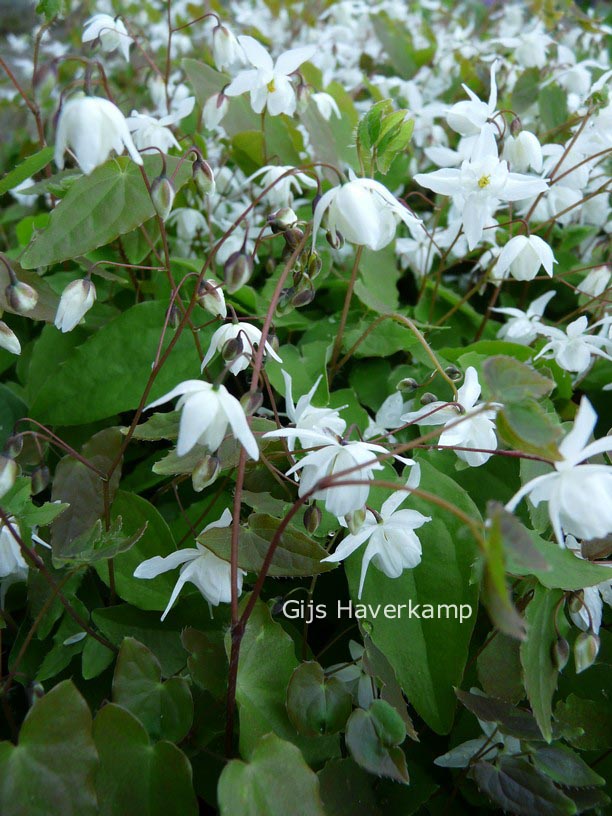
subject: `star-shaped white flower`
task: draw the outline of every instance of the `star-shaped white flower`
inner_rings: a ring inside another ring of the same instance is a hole
[[[261,341],[262,333],[257,327],[246,322],[225,324],[215,331],[211,338],[210,345],[202,363],[202,370],[207,365],[217,351],[222,351],[225,345],[231,340],[239,340],[242,344],[242,350],[229,366],[229,371],[235,375],[247,368],[251,363],[254,351]],[[278,362],[283,362],[276,352],[266,340],[265,347],[265,352]]]
[[[314,431],[322,434],[341,435],[346,427],[346,422],[339,414],[337,409],[315,407],[310,404],[322,378],[320,375],[310,390],[299,398],[296,404],[294,404],[292,390],[292,378],[285,370],[281,371],[285,384],[285,394],[286,412],[288,417],[298,430]],[[308,439],[296,436],[303,448],[309,445]],[[293,450],[294,438],[288,438],[288,444],[289,450]]]
[[[143,150],[148,147],[156,147],[166,154],[173,147],[180,149],[180,145],[176,139],[169,126],[176,124],[182,119],[190,114],[195,104],[195,97],[189,97],[182,100],[178,109],[163,117],[158,118],[148,114],[132,111],[131,116],[127,118],[127,124],[138,150]]]
[[[498,313],[507,315],[511,318],[499,330],[497,336],[502,339],[522,345],[530,345],[541,332],[542,323],[541,319],[547,305],[555,295],[555,291],[549,291],[533,301],[525,311],[512,307],[497,307],[492,310]]]
[[[101,13],[95,15],[85,22],[82,38],[83,43],[99,41],[101,47],[104,52],[109,53],[119,49],[126,61],[129,61],[129,54],[130,46],[133,40],[129,35],[124,23],[119,17],[114,18],[108,14]]]
[[[567,326],[566,331],[553,326],[546,326],[542,324],[539,328],[539,332],[549,340],[536,357],[554,358],[561,368],[579,375],[586,371],[591,363],[592,357],[598,356],[612,361],[612,356],[603,349],[612,347],[612,342],[606,334],[593,335],[586,332],[599,326],[609,325],[612,318],[605,318],[588,328],[588,318],[583,315]]]
[[[461,101],[453,105],[448,112],[446,118],[449,125],[452,129],[463,136],[469,136],[478,134],[486,123],[496,115],[497,96],[496,74],[497,60],[491,64],[490,75],[490,93],[488,103],[483,102],[466,84],[461,85],[470,98],[470,101]]]

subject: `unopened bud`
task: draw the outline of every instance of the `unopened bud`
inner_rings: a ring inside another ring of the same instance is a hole
[[[289,250],[294,251],[298,246],[304,237],[304,232],[300,229],[295,227],[284,231],[283,236],[286,242],[286,246]]]
[[[240,336],[239,335],[228,340],[222,347],[222,357],[224,361],[229,363],[235,360],[243,353],[244,345]]]
[[[583,593],[581,592],[577,592],[572,594],[569,601],[569,609],[570,613],[575,614],[579,614],[584,606]]]
[[[192,473],[192,484],[195,492],[200,492],[205,488],[215,482],[220,471],[221,465],[219,458],[214,455],[208,454],[197,464]]]
[[[437,401],[437,396],[430,392],[426,392],[421,396],[420,401],[421,405],[425,406],[432,403]]]
[[[96,289],[90,279],[86,278],[70,282],[62,293],[55,319],[55,326],[64,333],[71,331],[78,325],[84,316],[94,304],[96,299]]]
[[[240,250],[231,254],[224,265],[224,279],[226,288],[228,293],[232,294],[237,291],[250,280],[253,270],[254,264],[253,257]]]
[[[322,518],[322,513],[315,503],[306,509],[303,519],[304,526],[308,533],[314,534],[320,525]]]
[[[36,305],[38,301],[38,295],[35,289],[27,284],[20,281],[16,281],[8,286],[5,291],[6,298],[10,306],[15,312],[22,313],[31,311]]]
[[[344,517],[348,528],[351,534],[355,535],[362,527],[366,517],[366,508],[363,507],[348,514]]]
[[[450,365],[444,369],[445,374],[453,381],[457,381],[461,379],[463,375],[461,371],[454,365]]]
[[[220,285],[213,280],[203,280],[198,287],[197,299],[200,306],[214,316],[220,316],[225,319],[227,315],[227,309],[223,292]]]
[[[513,137],[517,136],[520,132],[522,128],[522,124],[519,117],[514,117],[511,122],[510,127],[510,132]]]
[[[313,251],[309,256],[307,265],[307,269],[309,277],[313,280],[318,276],[322,268],[322,261],[320,257],[317,253]]]
[[[240,403],[244,411],[246,416],[251,416],[257,412],[263,403],[263,395],[261,391],[256,391],[254,392],[246,392],[240,399]]]
[[[295,294],[295,290],[294,287],[289,287],[281,290],[278,300],[276,310],[278,314],[284,314],[292,308],[292,301]]]
[[[198,158],[194,163],[192,169],[192,175],[198,189],[202,196],[215,195],[216,186],[214,174],[210,166],[205,160]]]
[[[419,388],[418,382],[413,378],[404,378],[399,381],[396,387],[396,390],[402,392],[411,392]]]
[[[176,329],[180,325],[181,317],[181,313],[178,306],[175,302],[170,309],[169,320],[169,325]]]
[[[175,196],[175,190],[173,184],[167,176],[162,175],[153,180],[151,187],[151,198],[156,212],[161,219],[165,221],[171,212]]]
[[[564,669],[568,662],[570,654],[570,647],[568,642],[564,637],[560,637],[552,644],[551,655],[553,664],[559,672]]]
[[[18,338],[5,322],[0,320],[0,348],[3,348],[13,354],[18,355],[21,353],[21,347]]]
[[[313,287],[309,287],[303,289],[295,294],[291,300],[291,304],[296,308],[300,308],[309,304],[314,300],[316,293]]]
[[[4,455],[0,455],[0,497],[6,494],[14,485],[18,474],[18,466],[14,460]]]
[[[5,454],[10,458],[17,458],[23,449],[23,434],[15,434],[8,438],[5,445]]]
[[[268,332],[267,342],[276,353],[278,353],[280,347],[280,343],[277,335],[274,329],[271,327]]]
[[[336,231],[334,232],[328,231],[325,236],[328,243],[333,249],[341,249],[344,245],[344,238],[340,232]]]
[[[600,646],[600,638],[592,631],[580,632],[574,644],[574,658],[577,675],[587,669],[594,663],[598,654]]]
[[[268,217],[268,221],[273,233],[277,234],[293,228],[297,224],[298,218],[294,211],[288,207],[284,207],[273,213]]]
[[[32,495],[37,495],[48,487],[50,480],[50,474],[49,469],[46,465],[42,465],[34,470],[31,475]]]

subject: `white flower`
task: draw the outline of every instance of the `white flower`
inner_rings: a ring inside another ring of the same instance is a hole
[[[383,503],[378,519],[370,509],[366,511],[365,521],[357,532],[346,536],[342,541],[333,554],[322,561],[337,562],[347,558],[364,543],[369,540],[363,556],[358,598],[361,597],[368,567],[371,562],[389,578],[398,578],[405,569],[416,567],[421,562],[422,550],[421,543],[414,531],[432,519],[415,510],[397,510],[409,494],[403,490],[398,490]],[[417,463],[412,470],[405,488],[412,490],[418,487],[420,479],[420,468]]]
[[[4,321],[0,321],[0,348],[4,348],[11,353],[17,355],[21,354],[21,346],[17,337]]]
[[[297,102],[295,91],[289,77],[304,62],[312,58],[316,51],[316,46],[308,46],[289,50],[280,55],[274,63],[270,55],[258,41],[248,36],[239,36],[238,40],[247,58],[254,68],[240,72],[223,91],[228,96],[239,96],[246,92],[250,92],[251,105],[255,113],[261,113],[265,107],[271,116],[282,114],[293,115]]]
[[[129,54],[130,46],[133,40],[129,35],[123,21],[119,18],[114,18],[108,14],[96,14],[85,22],[82,38],[83,43],[99,40],[101,48],[104,52],[109,53],[119,49],[127,62],[129,59]]]
[[[176,408],[182,408],[177,445],[177,456],[184,456],[197,444],[205,446],[213,453],[219,448],[225,436],[229,424],[234,435],[252,459],[259,460],[259,450],[240,403],[223,385],[215,385],[198,380],[186,380],[166,394],[147,406],[146,410],[160,405],[181,394]]]
[[[490,75],[490,93],[488,103],[482,101],[465,84],[461,85],[470,98],[470,101],[460,101],[451,107],[446,116],[447,122],[452,129],[463,136],[468,136],[478,134],[486,123],[496,115],[497,95],[497,88],[495,75],[497,60],[491,64]]]
[[[579,291],[592,297],[598,297],[605,292],[609,285],[612,274],[609,267],[604,265],[592,269],[577,287]]]
[[[166,154],[173,147],[180,149],[180,145],[168,126],[176,124],[182,119],[190,114],[195,104],[195,97],[189,97],[181,101],[177,110],[163,117],[159,118],[146,114],[140,113],[134,110],[131,115],[126,121],[129,129],[132,134],[136,147],[140,150],[150,147],[156,147]]]
[[[310,98],[313,102],[322,118],[329,122],[333,114],[338,118],[341,118],[341,114],[335,99],[330,94],[322,92],[316,92],[311,94]]]
[[[204,124],[208,130],[212,130],[219,126],[220,123],[229,110],[229,101],[228,97],[221,93],[217,93],[208,98],[203,107],[202,119]]]
[[[498,313],[507,315],[511,318],[498,332],[497,337],[522,345],[530,345],[541,332],[541,318],[548,303],[555,295],[555,291],[549,291],[532,302],[525,312],[519,309],[511,307],[497,307],[492,310]]]
[[[475,145],[470,160],[464,160],[459,168],[445,168],[428,173],[415,175],[415,181],[437,193],[461,198],[462,206],[462,221],[469,249],[474,249],[481,238],[486,222],[502,201],[518,201],[548,190],[548,181],[537,177],[509,172],[507,162],[499,160],[493,128],[488,125],[483,127]]]
[[[501,251],[493,271],[495,278],[499,280],[505,278],[508,271],[515,280],[528,281],[533,280],[542,266],[548,275],[552,277],[553,273],[553,264],[557,262],[554,257],[551,247],[544,241],[536,235],[521,235],[511,238]]]
[[[231,601],[231,565],[217,556],[197,541],[196,548],[184,548],[164,557],[158,556],[145,560],[135,570],[134,577],[138,578],[151,579],[163,573],[181,566],[180,574],[167,605],[161,617],[162,622],[172,607],[185,583],[190,582],[196,586],[209,604],[213,606]],[[223,528],[231,525],[233,515],[227,508],[218,520],[207,525],[201,535],[214,528]],[[238,595],[242,593],[243,578],[246,573],[238,568]]]
[[[207,229],[208,226],[205,215],[199,210],[188,207],[183,207],[173,210],[168,219],[168,224],[176,222],[177,233],[178,237],[184,242],[191,243],[198,233]]]
[[[567,371],[582,374],[590,366],[592,356],[599,356],[612,361],[611,356],[604,351],[601,347],[610,346],[610,339],[604,335],[591,335],[586,333],[588,329],[588,318],[583,315],[568,325],[565,332],[557,327],[542,325],[538,331],[549,339],[536,357],[554,358],[560,367]],[[595,324],[591,328],[609,323],[609,319],[605,319]]]
[[[19,472],[19,468],[15,460],[3,454],[0,454],[0,497],[4,496],[14,485]]]
[[[10,528],[14,529],[17,535],[20,536],[20,531],[16,519],[12,516],[8,517],[9,526],[0,521],[0,609],[4,604],[4,599],[9,586],[13,583],[26,580],[28,572],[28,565],[22,554],[19,543]]]
[[[259,169],[248,178],[245,183],[249,182],[261,175],[259,184],[263,190],[273,184],[275,185],[262,198],[274,209],[291,206],[294,192],[298,194],[302,193],[304,188],[317,188],[317,181],[303,172],[293,172],[280,179],[283,175],[295,169],[291,166],[276,166],[268,165]]]
[[[69,283],[62,293],[55,319],[55,326],[64,333],[71,331],[79,324],[85,314],[94,304],[96,297],[96,290],[94,284],[88,279],[82,279]]]
[[[386,398],[376,413],[375,418],[368,417],[368,425],[363,435],[364,439],[368,440],[377,436],[385,436],[391,442],[396,441],[394,436],[389,432],[398,428],[403,424],[402,420],[402,416],[409,407],[409,403],[404,404],[403,398],[401,393],[397,391]]]
[[[238,339],[242,342],[242,350],[229,367],[229,371],[235,375],[244,370],[251,364],[254,351],[261,341],[262,333],[258,328],[251,324],[244,322],[239,323],[230,323],[220,327],[212,334],[210,345],[202,363],[202,370],[207,365],[217,351],[222,351],[228,341]],[[278,362],[283,362],[266,340],[265,347],[265,352]]]
[[[55,150],[55,164],[62,170],[64,166],[64,152],[70,147],[82,171],[87,175],[107,160],[113,149],[119,155],[126,147],[135,164],[142,165],[143,161],[134,144],[125,119],[120,110],[109,100],[98,97],[83,97],[71,98],[62,108],[58,123]]]
[[[554,471],[536,477],[523,486],[505,506],[509,511],[513,511],[524,496],[529,496],[532,504],[537,507],[542,501],[548,502],[548,513],[555,536],[560,545],[564,546],[564,533],[586,540],[603,537],[612,532],[612,467],[604,464],[581,464],[587,459],[603,452],[612,450],[612,437],[606,437],[588,443],[597,422],[597,415],[588,399],[583,395],[573,426],[558,446],[562,460],[554,462]]]
[[[464,411],[464,415],[460,414],[455,406],[439,401],[429,403],[417,411],[402,415],[403,422],[416,422],[420,425],[433,425],[444,424],[447,429],[443,431],[438,440],[441,446],[446,446],[493,450],[497,450],[497,440],[495,430],[495,417],[498,406],[480,410],[482,403],[478,403],[481,391],[476,370],[472,365],[466,369],[463,385],[458,390],[457,401]],[[457,456],[472,467],[477,467],[488,461],[492,454],[478,450],[456,450]]]
[[[298,399],[297,404],[294,404],[292,392],[292,378],[286,371],[281,370],[285,384],[285,394],[286,412],[288,417],[298,430],[314,431],[325,434],[336,435],[341,435],[346,427],[346,422],[339,414],[337,409],[327,408],[319,408],[311,405],[311,401],[317,389],[322,377],[320,376],[307,394],[303,395]],[[301,446],[308,447],[308,438],[303,439],[298,436]],[[289,449],[293,451],[294,439],[289,438],[288,443]]]
[[[408,225],[415,225],[421,222],[389,192],[381,183],[369,178],[354,178],[347,183],[327,191],[321,198],[315,208],[313,226],[313,250],[316,239],[316,234],[326,211],[328,229],[335,237],[339,233],[349,242],[358,245],[363,245],[373,250],[382,249],[390,243],[395,236],[397,221],[401,220]]]
[[[227,26],[220,24],[213,29],[213,58],[216,66],[219,71],[224,71],[238,64],[244,64],[246,57],[243,49],[236,37]]]
[[[411,238],[402,237],[395,241],[395,251],[399,258],[402,268],[409,267],[420,281],[429,270],[435,257],[441,253],[422,224],[418,222],[414,224],[407,224]]]
[[[542,148],[538,139],[533,133],[523,130],[516,137],[509,135],[505,141],[503,151],[503,157],[508,163],[511,168],[519,173],[523,173],[531,167],[537,173],[542,172],[543,164]]]
[[[221,317],[225,319],[227,315],[227,309],[224,294],[221,285],[214,280],[210,279],[202,282],[198,296],[198,300],[201,306],[212,315]]]

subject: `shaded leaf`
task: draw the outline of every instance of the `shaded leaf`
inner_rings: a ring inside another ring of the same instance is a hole
[[[288,686],[286,705],[289,718],[299,733],[312,736],[323,734],[332,734],[342,730],[352,710],[352,696],[343,683],[333,675],[327,677],[319,663],[308,661],[298,665],[292,675]]]
[[[402,719],[393,708],[383,701],[377,700],[372,703],[369,710],[357,709],[350,716],[346,730],[346,743],[352,757],[357,764],[374,774],[391,778],[398,782],[408,783],[409,779],[405,756],[399,745],[405,737],[405,730]]]
[[[516,758],[503,758],[499,767],[481,761],[475,765],[472,772],[481,791],[506,812],[523,816],[532,816],[536,813],[545,816],[570,816],[577,812],[574,802],[566,796],[545,776],[540,773],[524,759]]]

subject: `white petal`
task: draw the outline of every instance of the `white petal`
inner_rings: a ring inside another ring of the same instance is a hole
[[[281,54],[278,58],[275,65],[275,73],[287,75],[293,73],[299,66],[313,57],[317,50],[316,46],[307,46],[298,48],[291,49]]]
[[[174,569],[182,564],[194,559],[198,557],[199,553],[197,549],[193,548],[188,548],[176,551],[164,557],[158,556],[148,559],[139,564],[134,573],[134,577],[145,579],[152,579],[163,573]]]
[[[251,458],[257,461],[259,458],[259,449],[257,443],[249,426],[243,410],[238,400],[228,393],[224,386],[220,386],[218,393],[219,400],[226,415],[235,437],[243,446]]]
[[[249,62],[256,68],[268,71],[272,71],[273,67],[273,60],[268,52],[257,40],[250,36],[241,35],[237,38]],[[227,94],[227,90],[224,92]]]

